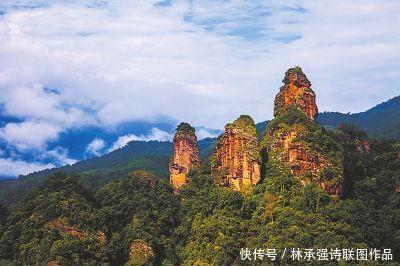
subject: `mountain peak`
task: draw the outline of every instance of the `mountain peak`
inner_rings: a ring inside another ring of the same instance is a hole
[[[299,110],[303,112],[311,119],[316,120],[318,113],[318,109],[316,103],[316,96],[314,92],[311,88],[311,83],[303,72],[301,68],[297,66],[289,69],[285,72],[285,76],[282,82],[284,83],[276,97],[274,103],[274,115],[277,116],[286,111],[288,107],[292,105],[296,106]]]

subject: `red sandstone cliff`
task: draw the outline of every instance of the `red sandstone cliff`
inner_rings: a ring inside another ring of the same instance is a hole
[[[242,116],[230,124],[226,125],[224,134],[220,136],[214,148],[214,156],[211,168],[213,177],[222,185],[229,187],[235,190],[244,190],[250,188],[258,183],[260,179],[260,154],[258,146],[257,132],[252,118],[248,116]]]
[[[310,89],[311,84],[305,75],[298,66],[287,71],[283,80],[284,85],[280,89],[280,91],[276,97],[274,110],[275,118],[270,123],[267,129],[267,133],[264,137],[262,145],[267,151],[270,162],[281,162],[289,168],[294,177],[300,180],[303,185],[312,181],[316,182],[328,193],[336,196],[341,195],[342,191],[343,169],[341,153],[337,150],[328,150],[319,143],[329,142],[329,138],[315,121],[318,114],[318,109],[315,102],[315,93]]]
[[[274,109],[275,116],[286,110],[290,105],[295,105],[298,109],[302,111],[311,119],[315,120],[318,114],[318,109],[316,103],[316,96],[314,92],[311,88],[311,84],[310,82],[302,71],[300,67],[290,68],[285,74],[285,78],[283,80],[284,85],[280,89],[280,91],[277,95],[275,99],[275,111]]]
[[[186,123],[181,123],[177,128],[173,141],[174,149],[174,155],[169,167],[170,177],[170,183],[173,188],[175,192],[178,192],[181,186],[187,183],[186,176],[190,169],[194,168],[199,167],[200,163],[200,158],[199,151],[197,145],[197,138],[195,134],[195,129]]]
[[[301,126],[297,125],[290,130],[281,132],[272,132],[269,136],[271,139],[275,139],[274,143],[270,146],[269,151],[273,150],[281,162],[287,165],[294,176],[299,179],[304,186],[311,181],[317,181],[325,192],[332,195],[340,195],[342,192],[342,187],[341,182],[338,182],[336,180],[340,180],[343,170],[341,165],[341,161],[335,161],[315,149],[311,148],[309,144],[303,141],[300,141],[301,137],[307,132],[305,128],[301,128]],[[336,181],[323,179],[324,172],[328,169],[335,174],[339,178],[335,180]]]

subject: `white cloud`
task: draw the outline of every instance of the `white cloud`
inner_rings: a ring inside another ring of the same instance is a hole
[[[147,135],[138,135],[140,136],[133,134],[125,135],[118,138],[113,144],[109,150],[109,152],[125,146],[128,142],[133,141],[149,141],[153,140],[160,141],[169,141],[172,139],[172,135],[169,133],[161,130],[157,128],[152,128],[149,134]]]
[[[52,164],[29,163],[22,161],[18,160],[14,160],[7,158],[0,158],[0,176],[13,177],[27,174],[49,168],[53,168],[55,166]]]
[[[86,115],[84,112],[76,107],[70,106],[67,104],[63,104],[62,96],[57,94],[56,92],[48,92],[42,87],[38,85],[32,85],[34,86],[20,87],[12,87],[12,89],[5,89],[1,97],[4,101],[4,108],[6,113],[14,117],[20,118],[40,120],[59,125],[61,125],[65,128],[77,127],[81,125],[86,125],[92,122]]]
[[[196,135],[199,140],[207,138],[212,138],[216,137],[223,132],[218,132],[215,130],[211,131],[204,128],[199,128],[197,129],[196,130]]]
[[[32,149],[37,149],[41,150],[45,149],[48,142],[51,141],[56,140],[60,131],[59,127],[45,122],[41,122],[25,121],[27,122],[15,123],[9,123],[4,127],[0,129],[0,139],[7,142],[10,145],[21,151]]]
[[[102,150],[104,149],[106,144],[103,139],[95,138],[89,143],[86,149],[86,152],[90,154],[92,154],[98,156],[100,155]]]
[[[64,148],[60,147],[56,147],[56,148],[46,152],[45,154],[46,156],[51,158],[57,165],[57,166],[64,165],[68,164],[71,165],[77,162],[77,160],[69,158],[68,154],[68,150]]]

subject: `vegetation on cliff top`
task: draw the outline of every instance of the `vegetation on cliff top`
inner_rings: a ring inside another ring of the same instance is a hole
[[[225,127],[226,130],[242,131],[241,132],[249,134],[249,135],[257,137],[257,132],[254,121],[249,115],[241,115],[240,117],[236,119],[233,123],[228,123]]]
[[[272,160],[279,161],[283,154],[283,148],[275,147],[278,141],[282,141],[281,139],[284,134],[295,133],[296,137],[291,140],[291,145],[299,145],[309,154],[323,161],[325,165],[324,171],[318,174],[319,178],[319,181],[327,181],[330,183],[340,183],[343,178],[343,163],[342,148],[339,144],[334,133],[327,130],[320,126],[314,121],[308,118],[304,113],[300,111],[294,106],[289,106],[289,108],[283,113],[272,120],[268,125],[261,143],[262,149],[267,149],[269,153],[269,162]]]
[[[176,131],[186,131],[195,132],[195,128],[190,125],[190,124],[183,122],[177,126]]]
[[[182,123],[177,126],[176,131],[174,138],[188,136],[193,138],[193,137],[197,139],[195,133],[195,128],[190,125],[190,124],[182,122]]]

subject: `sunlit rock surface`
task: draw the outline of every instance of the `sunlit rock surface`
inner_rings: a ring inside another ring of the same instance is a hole
[[[197,138],[195,134],[195,129],[186,123],[181,123],[177,128],[173,141],[174,149],[174,153],[173,157],[169,166],[170,178],[170,183],[173,188],[175,192],[179,192],[179,190],[183,185],[187,183],[187,174],[190,169],[194,168],[199,167],[200,163],[200,157],[198,148],[197,143]]]
[[[212,163],[212,174],[219,184],[237,190],[245,190],[250,188],[258,183],[260,179],[260,153],[258,144],[257,133],[253,119],[249,116],[241,116],[232,123],[225,126],[225,132],[220,136],[215,145],[214,151],[214,155]]]

